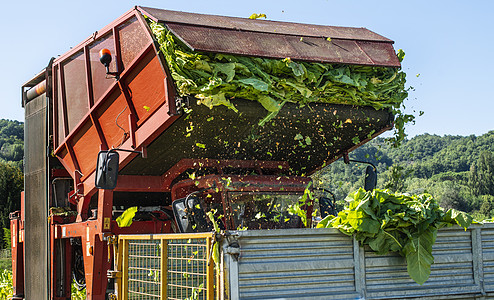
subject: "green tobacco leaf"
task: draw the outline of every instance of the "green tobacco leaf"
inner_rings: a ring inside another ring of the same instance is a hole
[[[360,220],[360,230],[366,232],[373,234],[379,233],[378,232],[380,227],[380,223],[377,221],[370,218],[364,218]]]
[[[396,238],[391,234],[381,229],[376,236],[370,240],[369,245],[373,251],[374,251],[378,254],[382,255],[386,254],[390,251],[397,251],[401,250],[402,246]]]
[[[162,24],[147,20],[159,44],[180,96],[201,95],[201,103],[211,108],[217,105],[225,105],[233,109],[233,105],[226,99],[239,98],[261,102],[270,115],[275,113],[276,106],[258,95],[262,94],[271,98],[278,103],[286,101],[303,105],[315,102],[365,106],[389,110],[397,115],[395,119],[395,138],[391,141],[398,145],[405,137],[404,126],[414,120],[414,116],[404,114],[399,108],[408,94],[405,84],[407,74],[392,67],[370,67],[350,65],[341,65],[300,61],[293,61],[289,58],[283,59],[275,59],[193,51],[184,45]],[[262,14],[253,14],[251,18],[266,17]],[[224,98],[218,98],[218,94],[224,94]]]
[[[316,226],[316,228],[325,228],[332,227],[331,222],[332,224],[333,219],[337,218],[336,217],[331,215],[328,215],[319,222]]]
[[[383,231],[385,230],[379,230],[378,234],[369,242],[369,245],[373,251],[374,251],[378,254],[385,254],[389,251],[390,237]]]
[[[290,68],[295,76],[298,77],[300,77],[304,75],[305,74],[305,70],[302,64],[299,64],[295,62],[291,61],[287,63],[288,67],[290,67]]]
[[[450,209],[452,210],[452,214],[451,215],[458,225],[462,227],[466,230],[472,223],[473,221],[473,217],[470,215],[462,211],[454,210],[456,209]]]
[[[226,81],[227,82],[231,82],[235,75],[235,63],[217,63],[219,64],[215,64],[213,68],[215,74],[220,73],[222,73],[226,75],[227,76]]]
[[[267,18],[266,14],[262,14],[261,12],[261,14],[253,13],[250,17],[249,15],[249,19],[254,19],[263,18]]]
[[[453,210],[444,211],[430,194],[415,195],[401,194],[394,194],[376,189],[371,192],[361,188],[351,194],[345,199],[347,204],[344,210],[339,212],[338,216],[324,219],[319,227],[333,227],[348,235],[354,235],[359,242],[369,245],[373,251],[379,254],[384,254],[390,251],[399,252],[402,256],[406,257],[407,267],[410,277],[420,284],[424,283],[430,275],[430,267],[433,262],[432,247],[436,238],[437,229],[448,224],[457,224],[465,228],[469,226],[473,221],[471,216],[464,212]]]
[[[208,107],[212,109],[215,106],[223,105],[231,109],[236,112],[238,112],[238,111],[235,107],[229,100],[225,98],[225,94],[224,93],[221,93],[210,96],[206,96],[201,94],[196,95],[197,98],[200,99],[199,102]]]
[[[379,230],[380,226],[379,222],[370,218],[366,217],[363,211],[350,211],[347,216],[347,220],[350,225],[355,229],[358,229],[359,231],[368,232],[366,233],[376,234]]]
[[[275,112],[279,111],[282,106],[281,103],[279,103],[275,100],[268,96],[265,96],[263,95],[258,97],[258,100],[267,111],[271,112]]]
[[[138,207],[131,207],[126,210],[118,217],[117,217],[116,221],[119,227],[128,227],[133,223],[133,219],[138,209]]]
[[[252,86],[257,90],[261,91],[262,92],[266,92],[268,89],[269,85],[265,82],[256,78],[248,78],[246,79],[242,79],[238,80],[238,81],[247,85],[251,85]]]
[[[431,270],[431,266],[434,260],[432,253],[432,246],[435,242],[437,230],[430,227],[420,235],[408,241],[403,250],[407,263],[407,271],[411,278],[416,282],[421,285],[426,282],[430,275]]]
[[[220,229],[216,219],[215,220],[214,213],[211,211],[206,213],[211,222],[212,222],[214,230],[217,232],[220,232]]]

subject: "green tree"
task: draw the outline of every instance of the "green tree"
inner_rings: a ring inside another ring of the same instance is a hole
[[[494,156],[492,152],[488,151],[483,151],[480,155],[478,159],[475,163],[471,165],[468,183],[472,191],[476,195],[494,195]]]
[[[23,174],[21,170],[17,167],[10,163],[2,162],[0,160],[0,228],[10,228],[9,213],[20,209],[20,202],[21,192],[23,189]]]
[[[390,167],[389,168],[385,174],[386,181],[385,181],[384,185],[384,189],[388,189],[394,192],[404,192],[405,188],[405,181],[409,174],[410,174],[409,171],[405,170],[405,168],[400,165],[394,165]]]

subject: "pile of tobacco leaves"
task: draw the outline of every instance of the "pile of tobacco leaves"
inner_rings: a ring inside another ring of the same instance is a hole
[[[192,51],[160,23],[150,22],[150,26],[159,44],[180,96],[194,95],[199,102],[211,108],[218,105],[224,105],[236,111],[233,99],[240,98],[257,101],[268,111],[267,116],[260,124],[274,117],[287,101],[305,105],[316,102],[365,106],[371,106],[377,109],[390,109],[397,115],[395,124],[397,139],[404,139],[404,124],[413,121],[414,116],[401,114],[400,105],[409,94],[405,88],[406,74],[397,68],[348,65],[294,61],[289,58],[277,59]],[[400,61],[404,55],[400,50],[398,54]]]
[[[399,253],[406,258],[408,275],[419,284],[423,284],[429,277],[432,264],[434,260],[432,253],[432,247],[435,242],[438,229],[442,227],[457,224],[466,229],[473,221],[472,217],[466,213],[452,209],[446,210],[440,207],[435,199],[429,194],[414,195],[400,194],[394,194],[377,189],[370,191],[360,189],[346,197],[347,203],[344,210],[338,213],[336,217],[330,215],[322,220],[317,227],[333,227],[348,235],[354,235],[361,244],[367,245],[378,254],[385,254],[391,251]]]

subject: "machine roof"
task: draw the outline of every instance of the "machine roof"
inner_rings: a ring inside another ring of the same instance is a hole
[[[295,60],[362,65],[401,67],[393,47],[393,41],[371,31],[365,28],[360,28],[314,25],[264,20],[200,14],[173,11],[144,7],[137,7],[140,11],[154,21],[163,23],[192,50],[274,58],[284,58],[289,57]]]

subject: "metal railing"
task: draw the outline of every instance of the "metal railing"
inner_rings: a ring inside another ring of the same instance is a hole
[[[211,257],[213,233],[199,233],[197,234],[166,234],[144,235],[122,235],[118,236],[117,269],[118,274],[116,287],[118,299],[127,300],[154,299],[185,300],[214,300],[214,263]]]

